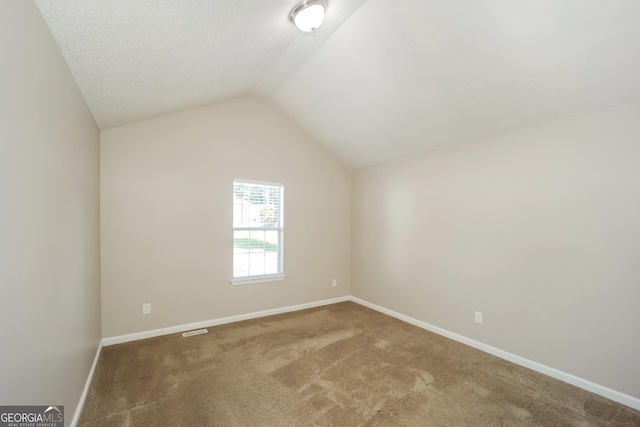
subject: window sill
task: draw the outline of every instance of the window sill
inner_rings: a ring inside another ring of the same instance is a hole
[[[284,280],[286,274],[277,274],[275,275],[262,276],[258,276],[243,278],[234,278],[229,281],[234,285],[243,285],[259,283],[268,282],[279,281]]]

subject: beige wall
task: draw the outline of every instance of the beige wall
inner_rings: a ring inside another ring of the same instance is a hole
[[[633,396],[640,398],[640,203],[640,103],[637,102],[396,162],[354,171],[352,218],[352,294],[371,302]],[[473,323],[475,310],[485,313],[483,325]]]
[[[0,3],[0,358],[0,404],[64,405],[68,426],[77,406],[101,337],[99,242],[99,131],[40,13],[32,2],[4,1]]]
[[[267,104],[250,98],[243,98],[202,108],[189,110],[101,132],[101,210],[103,335],[109,337],[348,295],[350,291],[350,172]],[[285,226],[284,261],[286,278],[282,281],[238,286],[231,285],[232,267],[232,181],[238,178],[284,183],[285,192],[284,222]],[[142,315],[142,303],[152,303],[152,314]],[[332,278],[338,279],[338,288],[331,287]]]

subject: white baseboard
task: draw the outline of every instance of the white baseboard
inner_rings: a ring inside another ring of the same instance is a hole
[[[317,307],[347,301],[351,301],[406,322],[467,345],[509,361],[589,391],[640,411],[640,399],[592,382],[559,370],[466,337],[372,303],[354,296],[345,296],[329,299],[249,313],[170,327],[119,336],[104,338],[98,351],[77,410],[71,426],[75,426],[83,405],[98,357],[102,345],[106,346],[192,330],[279,314]]]
[[[76,427],[82,412],[87,395],[91,384],[96,367],[103,345],[102,340],[101,340],[97,349],[95,357],[86,382],[78,404],[73,418],[71,422],[70,427]]]
[[[640,399],[617,391],[556,369],[491,346],[444,329],[391,310],[377,305],[356,297],[351,296],[350,300],[354,302],[424,329],[470,346],[503,359],[525,367],[586,390],[640,411]]]
[[[344,296],[335,298],[317,301],[295,305],[232,316],[198,322],[153,330],[130,334],[104,338],[102,342],[104,346],[108,346],[138,340],[203,328],[252,319],[279,314],[307,309],[351,300],[351,296]]]

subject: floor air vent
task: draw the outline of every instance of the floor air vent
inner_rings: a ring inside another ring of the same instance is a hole
[[[182,333],[182,336],[185,337],[189,337],[208,333],[208,330],[206,329],[200,329],[198,330],[190,331]]]

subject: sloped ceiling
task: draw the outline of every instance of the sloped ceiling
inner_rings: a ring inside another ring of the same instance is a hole
[[[298,4],[298,0],[35,0],[99,126],[105,129],[178,110],[208,104],[251,93],[260,82],[267,91],[279,87],[364,0],[341,0],[331,4],[325,23],[314,35],[304,36],[288,19],[290,11]]]
[[[330,0],[325,23],[312,37],[301,33],[286,19],[297,1],[194,0],[36,0],[97,121],[102,129],[177,110],[248,94],[267,99],[279,107],[350,167],[359,167],[395,159],[605,107],[640,98],[640,3],[636,0],[446,0]]]

